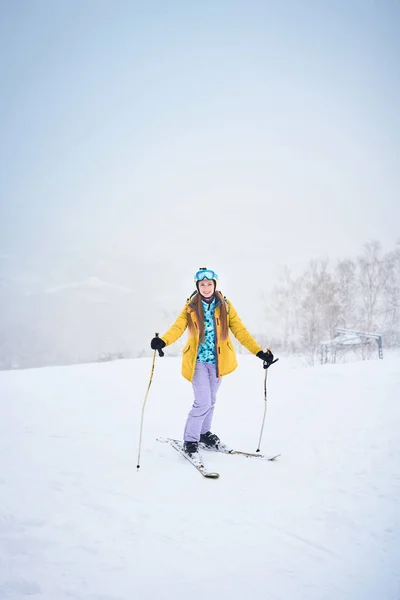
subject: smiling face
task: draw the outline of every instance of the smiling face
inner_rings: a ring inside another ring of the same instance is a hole
[[[200,294],[206,298],[210,298],[213,294],[215,290],[215,282],[212,280],[204,279],[198,283],[198,287]]]

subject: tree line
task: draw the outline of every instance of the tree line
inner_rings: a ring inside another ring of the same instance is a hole
[[[337,327],[367,332],[376,332],[382,334],[385,348],[400,347],[400,240],[392,250],[384,251],[379,241],[372,241],[364,245],[362,253],[354,258],[343,259],[333,263],[326,259],[310,260],[301,274],[294,276],[289,268],[285,268],[279,283],[267,298],[266,307],[266,319],[275,327],[274,339],[269,342],[277,349],[289,353],[300,353],[306,355],[309,363],[314,363],[318,358],[321,341],[333,339]]]

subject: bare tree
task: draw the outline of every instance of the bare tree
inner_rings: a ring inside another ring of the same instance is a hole
[[[368,331],[376,329],[380,329],[383,323],[380,317],[383,311],[383,298],[389,275],[385,259],[382,255],[382,251],[381,244],[376,241],[368,242],[364,247],[364,253],[358,259],[358,277],[360,296],[360,310],[361,326],[364,331]]]
[[[383,325],[382,330],[385,335],[385,341],[387,346],[394,346],[400,344],[400,240],[396,247],[392,252],[388,252],[384,258],[386,274],[387,276],[385,280],[383,304]]]
[[[339,315],[339,305],[337,299],[337,287],[334,279],[329,270],[329,264],[328,260],[314,260],[309,263],[308,268],[304,274],[301,284],[302,293],[301,310],[299,316],[301,340],[304,350],[307,355],[309,364],[314,364],[321,340],[332,337],[338,323]]]
[[[355,299],[357,292],[356,265],[354,261],[347,259],[338,262],[335,269],[334,276],[336,284],[336,295],[339,308],[339,315],[338,319],[340,327],[349,328],[354,328],[357,324],[357,319],[355,307]]]

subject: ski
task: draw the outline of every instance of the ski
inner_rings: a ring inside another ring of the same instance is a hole
[[[206,478],[215,479],[219,478],[219,473],[213,472],[208,471],[202,461],[194,459],[184,452],[183,447],[183,442],[169,438],[163,438],[161,437],[156,440],[163,443],[167,443],[171,446],[178,452],[187,460],[191,463],[202,476]]]
[[[208,446],[205,444],[200,442],[198,447],[203,450],[217,452],[226,454],[239,455],[243,456],[247,458],[258,458],[264,460],[270,461],[274,461],[281,456],[281,453],[274,455],[268,456],[257,453],[252,453],[240,451],[232,449],[225,445],[222,445],[218,448]]]

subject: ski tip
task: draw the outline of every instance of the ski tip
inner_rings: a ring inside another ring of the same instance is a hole
[[[279,457],[281,456],[281,453],[278,454],[270,457],[268,457],[268,461],[272,462],[273,461],[274,461]]]

